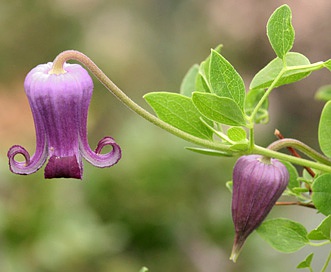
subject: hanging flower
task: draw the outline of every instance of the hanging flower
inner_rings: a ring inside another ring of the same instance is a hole
[[[87,114],[93,90],[93,82],[87,71],[78,64],[69,64],[65,63],[63,72],[55,74],[52,68],[53,63],[39,65],[30,71],[25,80],[24,85],[34,119],[36,134],[36,150],[34,155],[30,157],[26,149],[18,145],[14,145],[9,149],[8,154],[10,170],[14,173],[24,175],[36,172],[45,162],[49,158],[45,170],[45,178],[73,178],[82,179],[83,168],[82,157],[92,164],[98,167],[108,167],[113,165],[118,162],[121,157],[121,150],[112,137],[106,137],[100,140],[95,151],[91,150],[87,137]],[[105,145],[109,145],[113,148],[109,153],[101,154],[101,150]],[[19,161],[15,160],[15,156],[19,154],[24,155],[25,161]]]
[[[262,222],[266,217],[278,199],[286,188],[289,180],[289,174],[287,169],[282,163],[275,159],[270,159],[257,155],[241,156],[236,163],[233,172],[233,184],[232,207],[232,216],[235,228],[235,239],[232,252],[230,259],[235,262],[246,239]]]

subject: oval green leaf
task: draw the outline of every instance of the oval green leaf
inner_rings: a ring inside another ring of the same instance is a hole
[[[331,157],[331,101],[330,101],[325,104],[325,105],[322,111],[319,123],[318,132],[318,139],[320,147],[323,153],[329,157]]]
[[[211,139],[213,133],[201,120],[201,115],[192,102],[191,98],[176,93],[162,92],[153,92],[145,95],[144,98],[153,109],[159,118],[169,124],[185,132],[197,137],[205,139]]]
[[[331,174],[327,173],[317,177],[312,186],[312,200],[317,210],[323,214],[327,216],[331,214]]]
[[[232,127],[227,130],[227,134],[230,140],[235,141],[233,142],[238,142],[245,141],[247,139],[247,135],[246,130],[241,127]]]
[[[285,55],[292,48],[294,41],[295,34],[294,29],[292,25],[292,15],[291,10],[288,5],[283,5],[276,9],[269,19],[267,25],[267,35],[269,39],[271,45],[277,56],[282,59]]]
[[[212,50],[211,54],[209,72],[209,80],[212,92],[221,97],[226,97],[231,99],[236,102],[236,103],[242,111],[244,107],[245,95],[245,88],[243,80],[239,74],[234,68],[221,54],[214,50]]]
[[[287,253],[291,253],[297,251],[306,245],[309,241],[307,237],[307,231],[303,225],[294,221],[288,219],[278,218],[264,221],[257,230],[257,233],[272,246],[272,247],[281,252]]]
[[[245,126],[246,124],[244,114],[235,101],[229,98],[225,97],[220,97],[214,94],[194,92],[192,98],[195,107],[199,110],[202,115],[211,120],[219,123],[234,126]]]
[[[275,58],[261,70],[255,75],[250,85],[250,89],[255,89],[268,88],[279,74],[283,68],[283,61],[279,58]],[[310,74],[312,70],[316,70],[316,67],[308,67],[300,69],[292,70],[285,72],[283,76],[279,79],[275,86],[276,87],[291,83],[296,82],[306,77]],[[288,67],[294,66],[309,65],[310,63],[309,59],[303,55],[299,53],[294,52],[290,52],[285,55],[285,60]],[[318,68],[322,69],[323,65]]]

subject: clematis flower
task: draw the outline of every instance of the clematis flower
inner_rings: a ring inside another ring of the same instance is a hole
[[[9,163],[10,169],[13,173],[25,175],[36,172],[48,160],[44,172],[45,178],[73,178],[82,179],[83,168],[82,157],[95,166],[100,167],[108,167],[117,163],[121,157],[121,150],[112,137],[106,137],[100,140],[95,151],[91,150],[87,137],[87,120],[88,110],[93,90],[93,82],[87,71],[78,64],[64,64],[64,69],[63,73],[56,74],[52,72],[52,63],[39,65],[30,71],[25,79],[24,86],[34,119],[36,135],[36,149],[34,155],[30,156],[28,152],[24,147],[17,145],[12,146],[8,152]],[[108,145],[112,146],[112,150],[105,154],[101,153],[102,148]],[[15,160],[15,156],[19,154],[23,155],[25,161],[19,161]]]
[[[233,172],[233,184],[232,207],[232,216],[235,228],[235,239],[230,259],[235,262],[239,255],[241,249],[247,238],[262,222],[266,217],[278,199],[286,188],[289,180],[289,174],[287,169],[282,163],[275,159],[268,160],[258,155],[247,155],[239,158],[235,165]]]

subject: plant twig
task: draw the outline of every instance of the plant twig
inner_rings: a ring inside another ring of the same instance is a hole
[[[315,205],[308,203],[297,202],[293,201],[294,202],[276,202],[275,205],[280,206],[291,205],[295,205],[302,206],[314,209],[316,209]]]
[[[297,151],[292,147],[287,147],[287,148],[291,153],[292,155],[296,157],[301,158],[301,157]],[[274,133],[275,136],[279,139],[284,139],[284,137],[278,129],[276,129]],[[305,168],[306,170],[311,176],[311,177],[315,177],[315,172],[309,167],[304,166],[304,170]]]

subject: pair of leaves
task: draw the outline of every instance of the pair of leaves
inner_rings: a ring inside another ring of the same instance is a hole
[[[202,115],[211,120],[222,124],[238,126],[243,126],[246,124],[244,114],[245,88],[243,80],[241,77],[231,64],[219,53],[220,47],[215,50],[212,50],[210,55],[200,66],[196,78],[196,87],[191,93],[193,102]],[[192,76],[192,74],[189,70],[188,77]],[[204,86],[202,89],[200,85]]]
[[[244,83],[241,77],[231,64],[220,54],[221,46],[212,51],[209,57],[199,65],[193,65],[186,75],[181,86],[181,96],[157,92],[148,94],[144,97],[160,118],[181,130],[198,137],[210,140],[212,134],[199,119],[202,117],[215,122],[232,126],[246,126],[246,116],[252,113],[263,96],[266,88],[271,86],[276,87],[298,81],[309,75],[312,71],[326,67],[331,70],[331,61],[312,66],[308,59],[301,54],[288,51],[293,47],[294,37],[294,30],[291,22],[292,18],[291,10],[287,5],[283,5],[272,14],[267,25],[267,32],[269,40],[278,57],[273,60],[254,77],[250,85],[250,90],[246,97]],[[254,116],[254,123],[266,123],[268,119],[268,102],[266,98]],[[183,97],[189,97],[190,101]]]
[[[156,113],[160,119],[183,131],[200,138],[211,139],[212,135],[212,131],[201,121],[202,116],[208,120],[223,124],[234,126],[245,126],[246,122],[244,114],[245,89],[243,81],[232,65],[216,50],[212,50],[211,54],[200,66],[196,65],[192,66],[184,78],[181,87],[181,94],[165,92],[155,92],[146,94],[144,97],[148,103]],[[196,92],[197,89],[201,91]]]
[[[308,233],[304,226],[297,222],[288,219],[282,218],[272,219],[264,221],[257,230],[257,233],[272,246],[272,247],[281,252],[287,253],[291,253],[297,251],[306,245],[311,244],[310,240],[330,240],[331,220],[331,216],[327,216],[315,229]]]

